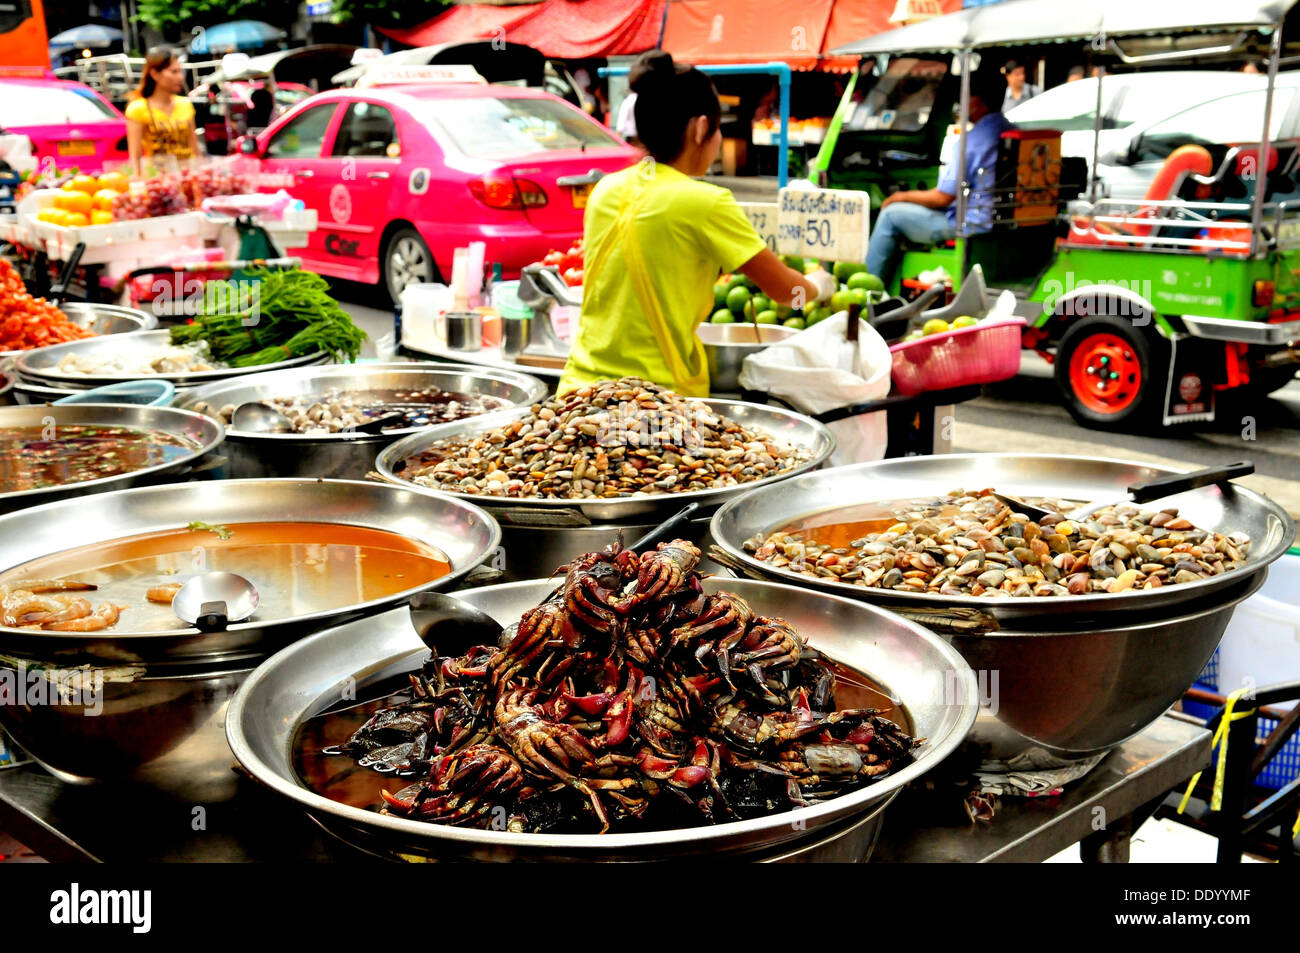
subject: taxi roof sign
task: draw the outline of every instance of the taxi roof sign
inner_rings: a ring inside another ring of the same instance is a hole
[[[487,81],[473,66],[461,64],[431,65],[380,65],[368,66],[356,83],[356,87],[366,87],[436,83],[470,83],[486,85]]]

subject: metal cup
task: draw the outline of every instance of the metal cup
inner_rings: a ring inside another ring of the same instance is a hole
[[[516,357],[523,352],[527,345],[528,340],[530,319],[525,319],[502,316],[502,356],[508,358]]]
[[[475,311],[453,311],[446,314],[447,330],[447,344],[450,349],[464,351],[479,351],[482,347],[482,315]]]

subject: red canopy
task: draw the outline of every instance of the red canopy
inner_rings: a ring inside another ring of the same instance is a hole
[[[901,24],[888,22],[897,5],[895,0],[836,0],[821,49],[824,55],[835,49],[872,35],[896,28]],[[935,0],[942,15],[962,10],[962,0]],[[833,57],[823,64],[833,68],[847,64],[851,68],[857,61],[857,57]]]
[[[460,5],[416,27],[408,29],[381,29],[383,33],[402,43],[417,46],[500,38],[508,42],[530,45],[549,57],[575,59],[634,54],[659,46],[667,0],[545,0],[539,3],[501,6],[484,4]]]
[[[676,0],[669,5],[662,44],[677,59],[694,64],[715,64],[783,61],[797,68],[809,68],[816,65],[835,0],[805,0],[797,4],[786,0]]]

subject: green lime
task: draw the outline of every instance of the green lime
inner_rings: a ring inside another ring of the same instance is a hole
[[[719,324],[735,323],[735,317],[728,309],[724,308],[714,312],[710,319],[710,323]]]
[[[802,274],[805,270],[806,264],[803,257],[792,255],[783,255],[782,258],[783,263]]]
[[[945,320],[934,318],[926,321],[922,327],[922,334],[926,336],[943,333],[949,331],[950,327]]]
[[[834,264],[832,272],[836,279],[842,282],[848,282],[851,276],[860,273],[866,273],[866,268],[865,264],[852,262],[838,262]],[[851,283],[849,287],[854,287]]]
[[[847,291],[846,294],[851,302],[860,306],[865,306],[867,302],[867,291],[859,288]]]
[[[780,305],[775,308],[775,310],[779,319],[783,320],[791,316],[793,309],[788,306]]]
[[[714,285],[714,305],[715,309],[726,307],[726,298],[729,288],[725,282],[719,282]]]
[[[798,318],[789,318],[782,323],[784,327],[797,330],[802,330],[807,326],[804,319]]]
[[[831,297],[829,301],[829,305],[832,312],[838,312],[847,309],[853,302],[852,293],[846,289],[835,292]]]
[[[909,342],[921,339],[924,335],[923,331],[919,329],[914,329],[907,334],[903,339],[905,342]]]
[[[738,287],[745,287],[747,279],[743,274],[734,274],[726,277],[725,284],[728,291]]]
[[[754,295],[752,299],[754,312],[760,312],[772,309],[774,308],[774,304],[769,296],[760,292]]]
[[[737,286],[731,288],[728,292],[726,298],[726,306],[734,313],[739,314],[743,312],[751,300],[751,292],[746,288]]]
[[[780,323],[776,310],[766,309],[757,314],[754,320],[758,324],[767,324],[774,325]]]
[[[954,330],[957,329],[975,326],[979,323],[975,317],[968,315],[963,315],[958,317],[951,322],[950,328]]]
[[[847,281],[849,288],[856,290],[860,289],[866,291],[881,291],[885,288],[883,282],[879,277],[867,273],[865,269],[850,276]]]

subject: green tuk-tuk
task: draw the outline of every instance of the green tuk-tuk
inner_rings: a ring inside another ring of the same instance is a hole
[[[1187,143],[1162,143],[1167,159],[1144,199],[1120,200],[1102,197],[1084,159],[1060,159],[1058,137],[1040,130],[1005,135],[994,180],[992,229],[965,235],[962,225],[971,187],[963,180],[956,196],[957,239],[944,247],[904,249],[893,291],[940,267],[956,282],[978,263],[991,289],[1013,291],[1026,324],[1023,343],[1054,364],[1056,381],[1072,415],[1087,426],[1130,429],[1214,419],[1219,394],[1266,395],[1294,379],[1300,351],[1300,141],[1269,140],[1284,18],[1296,0],[1098,0],[1072,5],[1053,0],[1011,0],[965,10],[877,35],[833,52],[889,60],[876,88],[898,62],[910,77],[929,69],[928,113],[915,112],[895,142],[880,145],[881,121],[868,131],[881,155],[865,156],[857,181],[843,177],[830,183],[879,193],[933,185],[939,150],[932,128],[952,115],[945,103],[955,96],[959,111],[955,160],[964,171],[970,75],[982,50],[1064,41],[1087,42],[1095,53],[1132,66],[1241,52],[1258,37],[1269,45],[1268,82],[1259,139],[1249,143],[1215,143],[1213,128]],[[842,138],[822,156],[843,155],[857,133],[842,123],[869,99],[850,89],[836,116]],[[887,117],[891,132],[905,115],[896,103]]]

